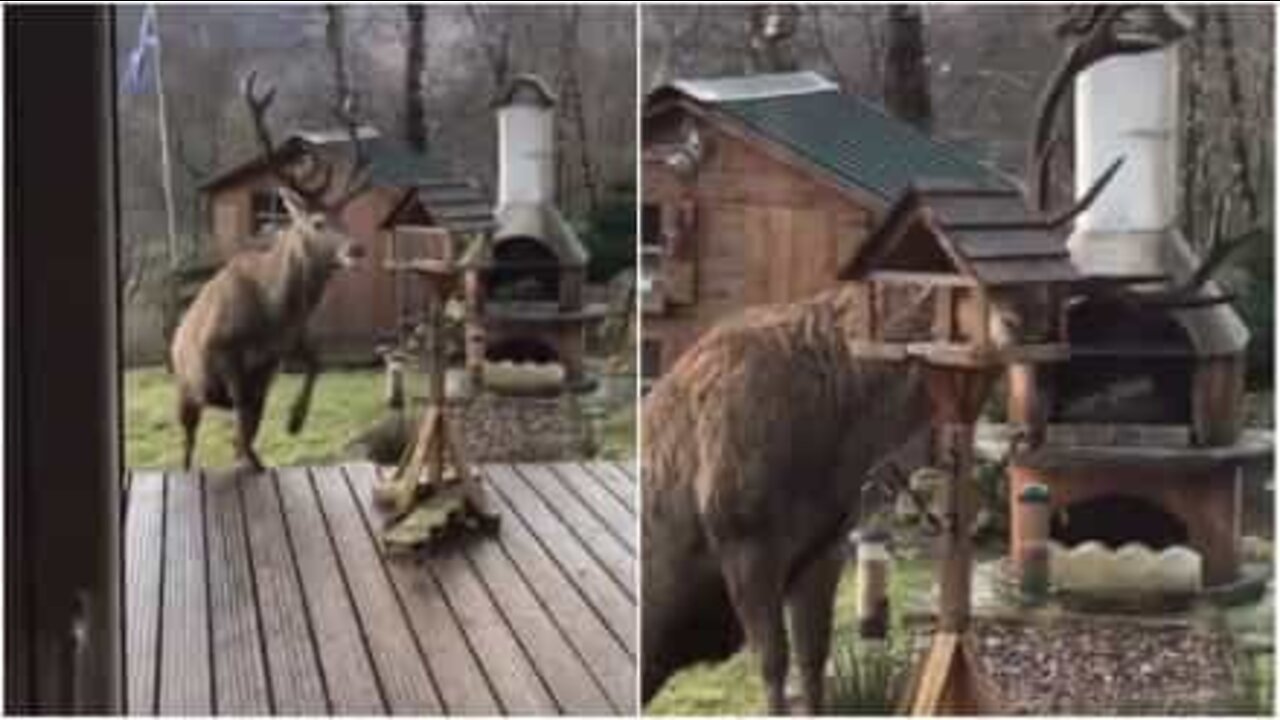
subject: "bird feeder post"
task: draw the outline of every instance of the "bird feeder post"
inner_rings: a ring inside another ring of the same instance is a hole
[[[478,474],[470,466],[447,415],[447,382],[446,305],[459,286],[459,270],[450,259],[418,258],[410,260],[391,260],[388,265],[390,270],[415,274],[424,285],[428,336],[425,344],[428,363],[427,404],[418,433],[393,476],[380,485],[375,497],[393,513],[390,525],[382,537],[387,544],[412,546],[428,543],[446,533],[449,528],[459,525],[491,532],[497,529],[500,518],[491,508]]]

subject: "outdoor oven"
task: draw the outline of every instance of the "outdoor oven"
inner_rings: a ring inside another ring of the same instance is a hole
[[[503,362],[541,366],[558,365],[563,369],[564,387],[579,390],[591,386],[584,367],[585,329],[590,322],[602,316],[602,308],[585,304],[584,291],[588,255],[574,230],[555,206],[555,98],[542,81],[535,76],[523,75],[514,79],[495,101],[499,144],[498,191],[495,232],[486,241],[475,243],[461,262],[467,270],[468,334],[467,363],[474,377],[483,377],[485,364]]]
[[[1093,539],[1115,549],[1134,541],[1156,550],[1185,544],[1201,556],[1204,585],[1220,585],[1237,579],[1243,466],[1271,452],[1267,444],[1243,436],[1241,426],[1247,328],[1229,304],[1216,300],[1222,291],[1210,280],[1191,297],[1176,303],[1140,302],[1142,292],[1153,293],[1188,280],[1200,260],[1178,228],[1176,219],[1178,48],[1174,47],[1105,59],[1078,77],[1075,86],[1075,179],[1078,196],[1118,157],[1125,161],[1114,181],[1078,219],[1068,243],[1073,262],[1085,276],[1085,290],[1064,310],[1063,320],[1070,349],[1069,360],[1046,367],[1033,379],[1010,374],[1010,415],[1014,422],[1033,420],[1046,424],[1033,450],[1015,456],[1010,463],[1013,558],[1022,558],[1021,543],[1030,523],[1017,499],[1031,482],[1049,487],[1052,538],[1068,547]]]

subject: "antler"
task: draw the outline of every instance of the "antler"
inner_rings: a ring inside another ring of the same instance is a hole
[[[257,70],[248,73],[243,83],[243,93],[250,112],[257,139],[265,155],[268,166],[281,182],[302,197],[307,204],[314,207],[321,207],[332,180],[332,167],[320,162],[310,153],[306,154],[305,166],[299,171],[289,172],[280,161],[279,154],[266,121],[266,114],[275,98],[275,87],[268,86],[261,94],[256,92]]]
[[[343,125],[348,135],[351,154],[351,168],[346,174],[345,187],[335,200],[325,201],[332,185],[334,169],[332,164],[319,159],[309,147],[304,153],[301,167],[287,169],[281,159],[266,120],[266,115],[275,97],[275,88],[269,85],[260,94],[257,90],[257,70],[246,75],[242,88],[246,103],[249,109],[256,136],[272,172],[285,186],[293,190],[312,208],[335,211],[369,188],[371,184],[370,164],[359,137],[359,124],[356,119],[353,100],[348,95],[335,105],[334,115]]]
[[[340,208],[367,190],[372,184],[371,165],[359,136],[359,126],[355,110],[355,103],[351,95],[347,95],[335,105],[334,115],[344,126],[348,135],[351,158],[349,170],[346,174],[345,187],[336,200],[331,203],[332,208]]]
[[[1161,10],[1149,10],[1142,6],[1116,5],[1112,6],[1091,6],[1075,10],[1057,29],[1058,34],[1073,39],[1066,54],[1052,75],[1049,83],[1039,102],[1031,143],[1027,173],[1028,199],[1041,211],[1047,211],[1051,154],[1056,148],[1055,122],[1060,105],[1075,78],[1097,62],[1112,56],[1145,52],[1163,47],[1185,34],[1187,26]],[[1145,14],[1134,20],[1130,15],[1140,11]]]

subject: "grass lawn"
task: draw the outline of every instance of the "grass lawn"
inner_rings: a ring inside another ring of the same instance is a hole
[[[374,369],[325,371],[317,381],[307,422],[298,436],[289,435],[285,429],[287,413],[301,385],[301,375],[281,374],[272,386],[255,446],[264,463],[274,467],[335,460],[343,457],[344,448],[352,438],[382,417],[385,411],[381,371]],[[126,466],[132,468],[177,467],[181,464],[182,433],[175,417],[175,393],[172,378],[162,367],[127,370],[124,380]],[[196,451],[196,463],[206,467],[226,467],[234,463],[232,414],[207,408],[202,419]]]
[[[285,431],[287,413],[301,385],[301,375],[281,374],[273,384],[255,446],[264,463],[271,467],[319,463],[343,459],[349,442],[386,416],[381,369],[326,370],[317,381],[307,422],[300,434],[292,436]],[[124,380],[126,466],[132,468],[178,467],[181,463],[182,434],[175,416],[174,381],[162,367],[127,370]],[[233,418],[229,412],[206,408],[198,437],[196,463],[204,467],[225,467],[233,464]],[[597,422],[600,457],[623,460],[635,457],[635,416],[633,404],[616,405]],[[420,392],[411,379],[408,393]]]
[[[645,713],[651,715],[756,715],[765,708],[765,698],[757,664],[749,652],[745,650],[721,663],[696,665],[673,676],[645,709]],[[908,595],[925,591],[930,586],[934,565],[933,560],[923,558],[909,560],[895,559],[890,588],[890,604],[893,609],[895,626],[890,632],[900,637],[903,630],[899,624],[900,612]],[[856,569],[851,562],[842,577],[837,595],[835,634],[856,633]]]

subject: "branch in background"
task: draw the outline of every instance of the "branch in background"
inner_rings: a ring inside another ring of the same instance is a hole
[[[1182,165],[1181,212],[1186,233],[1193,243],[1198,242],[1197,211],[1197,192],[1203,172],[1202,159],[1205,136],[1201,128],[1205,90],[1206,39],[1204,35],[1206,11],[1202,8],[1192,8],[1194,28],[1188,51],[1188,70],[1186,78],[1186,100],[1183,124],[1184,131],[1182,154],[1184,160]]]
[[[1248,149],[1248,136],[1245,126],[1244,101],[1233,30],[1230,16],[1225,8],[1218,6],[1214,12],[1219,31],[1219,42],[1226,79],[1226,87],[1231,116],[1234,182],[1239,185],[1245,204],[1245,210],[1250,223],[1258,223],[1260,216],[1260,206],[1259,199],[1250,174],[1251,164]]]
[[[847,92],[854,91],[849,85],[847,77],[830,48],[824,27],[823,6],[819,5],[808,6],[808,13],[812,23],[816,44],[824,62],[834,76],[838,85],[842,91]]]
[[[510,71],[511,28],[509,23],[499,23],[482,17],[475,5],[468,4],[463,7],[489,67],[492,80],[496,89],[505,87]]]

